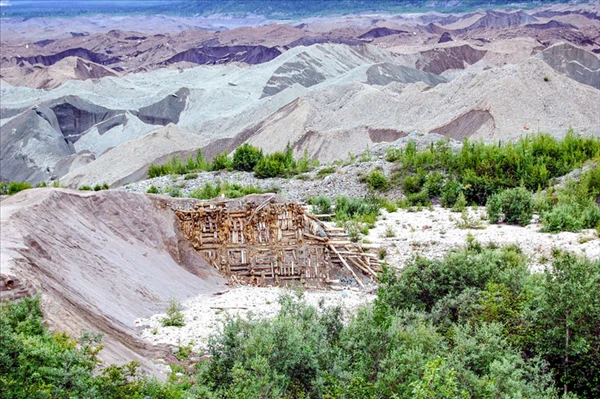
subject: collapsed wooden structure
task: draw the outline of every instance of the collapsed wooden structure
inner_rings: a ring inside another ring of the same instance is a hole
[[[175,210],[184,235],[192,244],[215,268],[235,282],[264,286],[277,285],[302,284],[311,287],[317,287],[355,280],[358,285],[364,288],[364,279],[374,279],[381,266],[381,262],[376,255],[364,252],[361,247],[351,242],[343,228],[329,227],[316,216],[308,213],[305,208],[296,203],[279,203],[272,197],[259,197],[262,202],[258,203],[251,201],[239,204],[237,208],[231,209],[229,202],[211,202],[196,204],[190,210]]]

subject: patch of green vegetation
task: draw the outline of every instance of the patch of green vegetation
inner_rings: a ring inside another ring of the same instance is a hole
[[[225,170],[229,171],[233,170],[233,160],[228,156],[227,152],[224,152],[219,154],[214,157],[212,162],[211,169],[213,171],[220,171]]]
[[[22,182],[14,181],[9,183],[1,181],[0,184],[0,195],[12,195],[24,190],[32,188],[31,184],[26,182]]]
[[[93,190],[91,186],[85,185],[83,185],[79,187],[78,190],[83,191],[91,191]]]
[[[181,327],[185,325],[185,321],[184,316],[182,312],[182,307],[180,301],[173,297],[171,297],[166,311],[166,316],[161,319],[161,323],[164,327],[171,326],[177,327]]]
[[[330,214],[332,210],[332,203],[330,199],[326,197],[322,196],[316,196],[318,197],[313,197],[309,199],[308,203],[313,206],[313,212],[317,214]]]
[[[378,169],[375,169],[366,176],[361,180],[366,183],[370,190],[383,192],[389,190],[389,184],[388,180],[382,170]]]
[[[249,144],[250,143],[244,143],[236,149],[233,155],[233,169],[241,171],[251,172],[255,167],[264,157],[262,150]]]
[[[179,157],[175,157],[168,159],[166,163],[162,164],[150,164],[148,171],[148,177],[151,178],[168,175],[183,175],[185,174],[211,170],[211,165],[205,160],[201,150],[197,150],[196,157],[189,156],[185,162]]]
[[[401,268],[384,267],[374,303],[360,307],[352,317],[346,317],[339,306],[308,306],[300,294],[280,297],[281,310],[271,319],[226,317],[223,327],[208,340],[205,360],[192,367],[185,367],[186,357],[193,356],[190,347],[183,346],[177,352],[168,381],[160,382],[139,375],[137,363],[97,369],[97,355],[101,349],[99,337],[88,334],[78,342],[61,333],[50,333],[44,326],[38,298],[3,304],[0,308],[0,378],[5,398],[51,397],[114,398],[366,398],[481,398],[510,397],[553,399],[600,397],[595,373],[600,367],[598,326],[600,322],[600,298],[597,294],[597,283],[600,278],[600,263],[557,251],[544,273],[533,273],[524,254],[515,246],[480,245],[471,237],[466,247],[448,252],[440,260],[416,256]],[[180,308],[174,300],[172,314],[180,326]]]
[[[306,150],[304,156],[298,161],[294,160],[292,147],[288,144],[284,152],[277,152],[266,155],[258,162],[254,168],[254,173],[256,177],[261,178],[286,177],[291,177],[301,173],[305,173],[318,165],[318,161],[311,161],[308,157]]]
[[[463,191],[468,203],[484,205],[491,195],[509,188],[524,187],[531,191],[548,187],[552,179],[564,175],[581,166],[588,160],[600,157],[600,139],[592,137],[581,137],[570,131],[565,138],[558,140],[547,134],[539,134],[523,137],[515,142],[488,144],[481,141],[463,140],[461,151],[453,152],[447,142],[441,141],[419,151],[413,141],[409,142],[405,149],[396,150],[394,158],[399,165],[396,172],[404,175],[403,188],[406,195],[419,192],[432,173],[442,173],[446,176],[444,186],[440,188],[440,177],[436,176],[427,188],[436,187],[430,195],[435,196],[439,193],[446,198],[447,207],[453,205],[452,199],[458,197],[458,188]],[[452,190],[446,190],[446,185],[452,181]]]
[[[337,170],[335,166],[329,166],[319,169],[316,173],[316,177],[320,179],[321,179],[328,175],[335,173]]]
[[[101,184],[103,185],[98,184],[94,185],[93,190],[94,191],[108,190],[109,188],[108,184],[106,183]]]
[[[535,205],[541,216],[541,220],[544,225],[543,230],[549,232],[572,231],[579,231],[583,229],[600,228],[600,209],[598,205],[600,198],[600,163],[593,168],[582,174],[578,180],[569,179],[565,183],[564,187],[559,189],[549,188],[545,194],[539,194]]]
[[[486,205],[488,216],[490,223],[498,223],[504,221],[509,224],[516,224],[524,226],[530,223],[534,212],[534,205],[532,193],[525,188],[519,187],[520,188],[509,189],[493,195],[489,197]]]
[[[203,187],[192,190],[188,195],[188,197],[203,200],[207,200],[222,196],[228,198],[238,198],[252,194],[261,194],[273,191],[271,190],[263,190],[254,186],[243,186],[239,184],[233,183],[217,181],[215,184],[209,182],[205,183]]]
[[[131,362],[122,366],[108,365],[102,368],[97,367],[99,363],[98,355],[102,349],[102,335],[86,332],[77,340],[71,338],[65,333],[48,331],[43,321],[40,306],[40,297],[24,298],[16,302],[3,302],[0,307],[0,384],[3,398],[17,399],[40,398],[87,398],[102,399],[125,398],[170,399],[184,399],[184,391],[175,384],[165,384],[153,378],[143,377],[138,362]]]
[[[159,194],[160,192],[158,188],[156,186],[152,185],[148,188],[147,193],[152,194]]]

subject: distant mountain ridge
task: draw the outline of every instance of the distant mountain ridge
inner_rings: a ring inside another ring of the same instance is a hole
[[[325,1],[303,0],[257,0],[235,1],[205,0],[177,0],[123,1],[79,0],[52,0],[41,2],[21,0],[12,0],[2,8],[1,18],[19,17],[23,18],[42,17],[72,17],[99,14],[161,14],[185,16],[204,16],[218,14],[242,17],[246,15],[258,15],[277,20],[337,14],[348,14],[373,12],[380,13],[419,12],[437,11],[442,12],[466,12],[481,8],[485,9],[501,7],[522,8],[532,8],[540,5],[540,1],[516,0],[446,0],[442,1],[420,0],[393,1],[389,0],[371,0],[367,2],[354,0]],[[565,3],[573,3],[573,1],[558,0],[545,2],[543,5]],[[592,1],[582,0],[576,3],[588,3]]]

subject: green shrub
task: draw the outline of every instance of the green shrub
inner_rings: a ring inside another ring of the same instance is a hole
[[[411,206],[429,206],[431,203],[429,194],[427,190],[425,189],[424,189],[417,193],[410,194],[406,197]]]
[[[320,169],[317,171],[316,176],[318,178],[323,178],[328,175],[336,172],[336,168],[333,166],[329,166]]]
[[[277,152],[264,156],[257,164],[254,169],[256,177],[261,178],[284,177],[289,177],[295,174],[295,164],[291,147],[288,145],[285,153],[281,152]]]
[[[463,198],[465,198],[465,204],[466,200],[462,191],[462,186],[457,179],[449,179],[444,185],[442,189],[441,194],[440,201],[441,205],[447,208],[453,208],[461,194],[463,194]]]
[[[321,164],[320,163],[317,159],[312,160],[308,158],[308,151],[306,148],[304,151],[303,157],[298,160],[296,164],[296,168],[295,173],[304,173],[308,172]]]
[[[489,223],[496,224],[503,220],[502,209],[502,199],[501,194],[497,194],[492,196],[487,200],[486,207]]]
[[[232,165],[234,170],[244,171],[249,172],[253,171],[254,168],[264,156],[262,150],[249,144],[250,143],[244,143],[236,149],[233,155],[233,161]]]
[[[83,185],[78,188],[78,189],[82,191],[91,191],[93,190],[92,187],[91,187],[87,185]]]
[[[177,187],[168,187],[166,190],[167,194],[172,197],[182,197],[181,189]]]
[[[585,203],[579,202],[573,202],[569,203],[563,202],[559,203],[550,210],[542,214],[541,219],[543,226],[542,231],[549,232],[556,232],[567,231],[576,232],[582,229],[595,228],[600,221],[600,208],[592,199],[588,199]]]
[[[386,151],[386,161],[389,162],[395,162],[401,159],[402,155],[402,151],[400,149],[396,148],[388,148]]]
[[[198,176],[198,174],[196,173],[189,173],[184,176],[184,180],[192,180],[197,178]]]
[[[226,182],[217,181],[214,185],[209,182],[205,183],[203,187],[192,190],[188,195],[190,198],[194,198],[202,200],[209,200],[218,197],[222,195],[227,198],[239,198],[251,194],[261,194],[270,191],[266,190],[263,190],[252,185],[244,187],[239,184]]]
[[[179,157],[174,157],[169,159],[163,164],[151,164],[148,169],[148,178],[152,178],[171,174],[180,175],[186,174],[192,172],[206,171],[210,169],[210,165],[206,162],[200,149],[198,149],[196,153],[196,157],[189,156],[184,164],[183,160]]]
[[[336,220],[342,221],[353,220],[362,221],[366,223],[374,223],[379,214],[380,204],[379,200],[372,198],[360,199],[362,198],[349,198],[344,196],[336,197],[335,204],[335,208]]]
[[[197,188],[191,191],[188,195],[191,199],[192,198],[203,200],[207,200],[215,198],[221,195],[221,183],[219,182],[215,185],[207,181],[202,188]]]
[[[452,207],[452,211],[455,212],[463,212],[466,210],[467,204],[466,199],[463,193],[464,192],[460,192],[457,199]]]
[[[181,327],[185,325],[185,319],[182,310],[181,303],[175,298],[171,296],[166,312],[166,317],[161,319],[161,323],[164,327],[171,326],[177,327]]]
[[[3,181],[0,181],[0,195],[7,195],[8,193],[8,183]]]
[[[160,192],[156,186],[152,185],[148,188],[147,193],[152,194],[159,194]]]
[[[428,191],[430,198],[436,198],[440,196],[442,192],[444,185],[444,175],[439,172],[435,171],[427,174],[423,187]]]
[[[12,195],[24,190],[32,188],[31,184],[30,184],[26,182],[10,182],[7,191],[8,195]]]
[[[534,206],[532,193],[523,187],[513,188],[494,195],[489,198],[486,207],[488,211],[488,216],[491,223],[496,223],[503,221],[509,224],[516,224],[524,226],[530,223],[533,215]]]
[[[383,172],[379,169],[375,169],[366,176],[365,181],[370,190],[385,191],[389,188],[389,184],[387,179]]]
[[[412,175],[405,178],[402,187],[405,194],[407,196],[421,192],[424,182],[419,175]]]
[[[405,173],[416,173],[420,170],[444,173],[449,181],[456,179],[460,184],[468,203],[485,204],[490,196],[500,191],[521,186],[531,191],[536,191],[540,188],[546,188],[553,178],[564,175],[581,166],[588,160],[600,157],[600,137],[579,137],[570,130],[565,138],[558,140],[547,134],[539,134],[522,137],[516,142],[490,144],[479,141],[469,141],[466,137],[459,152],[453,152],[447,142],[440,142],[425,148],[418,150],[414,142],[409,142],[405,150],[393,155]],[[406,183],[405,194],[418,193],[421,188],[420,180],[413,177]],[[442,191],[442,200],[445,192],[447,196],[443,202],[446,207],[452,206],[459,193],[452,195],[446,190],[447,184]]]
[[[548,232],[571,231],[575,232],[587,228],[596,228],[600,220],[600,209],[598,205],[600,198],[600,163],[582,174],[576,180],[568,179],[562,188],[555,189],[551,188],[544,193],[538,193],[536,200],[536,207],[541,215],[541,221],[544,225],[542,230]]]
[[[331,214],[331,206],[332,204],[330,199],[326,197],[322,196],[316,196],[318,197],[313,197],[309,199],[308,203],[313,206],[313,211],[317,214]]]
[[[223,153],[216,155],[213,159],[211,167],[211,170],[215,171],[228,170],[232,170],[233,166],[232,159],[228,156],[227,152],[223,152]]]

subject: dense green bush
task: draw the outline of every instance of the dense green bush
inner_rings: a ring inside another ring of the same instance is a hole
[[[440,200],[441,205],[447,208],[452,208],[455,204],[459,198],[462,193],[464,199],[464,196],[461,183],[456,179],[451,179],[446,182],[441,191],[441,195]],[[465,200],[466,203],[466,197]]]
[[[175,157],[168,159],[166,163],[162,164],[150,164],[148,171],[148,177],[151,178],[172,174],[179,175],[190,173],[210,170],[210,165],[204,158],[200,149],[198,149],[196,153],[196,157],[189,156],[184,164],[183,160],[179,157]]]
[[[491,195],[503,190],[522,186],[532,191],[548,187],[551,179],[565,174],[582,165],[586,161],[600,156],[600,138],[579,137],[570,130],[564,139],[558,140],[549,135],[541,134],[523,137],[516,142],[489,144],[479,141],[464,140],[460,151],[454,152],[447,143],[443,142],[418,150],[414,142],[409,142],[405,149],[392,151],[388,157],[399,163],[399,168],[406,174],[414,174],[420,171],[436,171],[447,175],[449,184],[456,188],[455,183],[450,183],[454,179],[458,180],[468,202],[483,205]],[[412,175],[404,188],[406,195],[420,192],[423,182],[420,178]],[[447,206],[452,206],[452,199],[458,198],[457,194],[446,198]],[[445,191],[445,186],[442,190],[442,199]]]
[[[92,191],[92,187],[87,185],[83,185],[78,188],[81,191]]]
[[[424,180],[421,176],[417,175],[410,175],[405,178],[402,187],[403,191],[407,196],[411,194],[415,194],[421,192],[424,184]]]
[[[232,165],[234,170],[244,171],[249,172],[253,171],[254,168],[263,157],[263,153],[262,150],[253,146],[248,143],[244,143],[236,149],[233,155],[233,163]]]
[[[160,192],[156,186],[152,185],[148,188],[147,193],[154,194],[159,194]]]
[[[177,198],[183,196],[180,188],[176,187],[167,187],[166,191],[169,196]]]
[[[233,164],[232,159],[228,156],[227,152],[222,152],[224,153],[217,154],[213,159],[211,166],[211,170],[215,171],[228,170],[232,170],[233,168]]]
[[[375,169],[366,176],[364,180],[369,188],[370,189],[376,191],[385,191],[389,188],[389,184],[387,179],[384,173],[380,169]]]
[[[532,194],[526,188],[518,187],[520,188],[509,189],[489,197],[486,206],[490,223],[497,223],[504,221],[509,224],[516,224],[524,226],[530,223],[533,215],[534,205]]]
[[[262,194],[270,191],[268,190],[263,190],[254,186],[241,186],[240,184],[218,181],[214,184],[208,182],[201,188],[197,188],[191,191],[188,195],[190,198],[194,198],[202,200],[207,200],[222,196],[229,198],[238,198],[252,194]]]
[[[363,306],[353,315],[345,316],[339,307],[308,306],[301,297],[285,295],[280,299],[281,309],[272,319],[227,317],[220,331],[209,338],[206,360],[186,369],[176,362],[170,366],[180,375],[172,375],[167,383],[141,377],[136,363],[97,370],[96,356],[101,348],[98,335],[87,334],[78,342],[60,333],[49,333],[43,325],[38,299],[3,304],[0,308],[0,387],[5,398],[166,398],[376,398],[534,398],[544,399],[600,397],[597,371],[600,367],[600,297],[596,294],[600,273],[600,261],[592,261],[556,251],[551,265],[542,273],[532,273],[525,255],[516,247],[484,247],[471,239],[466,247],[448,252],[440,259],[412,258],[401,271],[384,267],[374,304]],[[178,362],[185,362],[191,352],[183,347],[177,353]],[[179,306],[172,306],[174,316],[180,313]],[[347,209],[363,207],[346,204]]]
[[[431,203],[429,194],[427,189],[423,189],[419,192],[410,194],[407,196],[407,200],[411,206],[429,206]]]
[[[367,223],[375,223],[376,219],[380,212],[381,204],[380,200],[375,198],[367,198],[363,199],[359,198],[349,198],[344,196],[336,197],[335,204],[335,208],[336,220],[340,221],[355,220]]]
[[[257,178],[262,178],[285,177],[290,170],[288,166],[287,159],[284,154],[280,152],[275,153],[266,155],[265,157],[258,162],[254,169],[254,172]]]
[[[46,329],[42,320],[39,297],[31,299],[24,298],[16,302],[3,302],[0,307],[0,397],[8,399],[51,398],[62,399],[78,398],[87,399],[106,399],[127,398],[184,399],[183,391],[173,385],[167,385],[150,378],[144,378],[139,371],[139,363],[133,362],[120,366],[111,365],[101,370],[97,368],[98,362],[97,354],[102,350],[101,335],[85,332],[79,340],[72,339],[64,333],[51,333]]]
[[[314,213],[319,214],[327,214],[331,213],[331,206],[332,204],[330,199],[326,197],[322,196],[317,196],[309,199],[308,203],[313,206]]]
[[[442,189],[444,188],[444,175],[439,172],[435,171],[427,174],[423,187],[427,189],[428,193],[431,198],[435,198],[440,197],[442,193]]]
[[[5,190],[7,195],[12,195],[24,190],[32,188],[31,184],[30,184],[26,182],[10,182],[7,187],[4,188],[3,191]]]
[[[566,231],[577,231],[587,228],[597,228],[600,224],[600,209],[599,205],[600,195],[600,164],[584,173],[576,180],[570,179],[565,182],[564,187],[555,190],[550,188],[546,193],[538,194],[537,208],[541,215],[541,220],[544,225],[543,231],[553,232]]]
[[[264,156],[257,164],[254,169],[255,174],[258,178],[287,177],[293,176],[296,172],[296,163],[293,157],[293,152],[291,147],[288,143],[285,152],[277,152]]]

